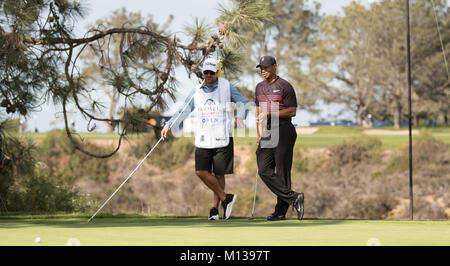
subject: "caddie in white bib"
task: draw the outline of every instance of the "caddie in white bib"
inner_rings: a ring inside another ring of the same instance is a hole
[[[215,91],[207,93],[200,87],[196,90],[194,97],[196,116],[195,127],[195,143],[196,147],[209,149],[216,148],[226,147],[229,143],[230,136],[232,136],[231,109],[230,83],[226,79],[222,78],[218,78],[218,87]]]

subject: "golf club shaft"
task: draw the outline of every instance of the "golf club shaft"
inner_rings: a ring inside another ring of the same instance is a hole
[[[112,194],[103,204],[92,216],[88,221],[89,222],[93,219],[114,196],[120,189],[132,176],[141,165],[153,151],[163,139],[162,136],[158,141],[153,147],[140,162],[137,166],[130,174],[122,183]],[[195,94],[196,93],[194,93],[189,100],[185,105],[181,112],[178,115],[168,129],[172,129],[171,128],[179,118],[189,104],[192,100]],[[204,80],[202,83],[203,84]]]
[[[257,188],[258,172],[257,172],[255,180],[255,188],[254,195],[253,204],[251,218],[253,218],[254,214],[256,199]]]
[[[132,176],[141,165],[153,151],[161,141],[162,139],[161,137],[156,144],[154,146],[146,155],[140,162],[137,166],[130,174],[122,183],[113,193],[104,203],[94,214],[89,220],[90,221],[96,216],[98,212],[100,212],[103,208],[114,196],[120,189]]]

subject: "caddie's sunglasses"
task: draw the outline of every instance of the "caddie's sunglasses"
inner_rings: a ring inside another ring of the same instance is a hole
[[[207,71],[209,70],[203,72],[204,75],[213,75],[216,73],[212,71]]]

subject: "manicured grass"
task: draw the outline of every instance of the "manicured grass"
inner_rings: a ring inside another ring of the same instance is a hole
[[[352,134],[360,134],[363,130],[364,129],[359,127],[341,126],[317,126],[318,130],[313,134],[333,134],[331,135],[340,134],[345,134],[343,135]]]
[[[334,127],[328,126],[322,126],[313,134],[298,134],[297,141],[311,148],[325,148],[343,142],[346,138],[361,136],[363,131],[362,128],[338,126]],[[408,143],[408,135],[390,135],[380,134],[375,136],[380,139],[383,145],[382,148],[389,150],[395,150]],[[245,131],[235,131],[234,138],[235,144],[256,145],[256,131],[253,129],[248,129]],[[450,127],[422,128],[421,126],[413,129],[418,130],[425,129],[430,131],[435,138],[446,143],[450,144]],[[110,140],[119,138],[117,134],[99,133],[81,133],[79,136],[83,139],[97,139]],[[144,137],[155,137],[153,132],[137,134],[131,134],[127,136],[127,140],[135,140]],[[24,133],[23,136],[27,137],[31,137],[35,139],[42,139],[45,137],[45,133]],[[375,128],[370,130],[379,130],[381,131],[390,130],[397,131],[392,128]],[[401,128],[403,131],[409,128]],[[193,137],[189,138],[194,141]]]
[[[169,246],[176,245],[203,246],[217,245],[232,246],[236,245],[251,246],[266,246],[287,245],[291,246],[306,245],[358,245],[362,246],[379,241],[380,245],[450,245],[450,221],[412,221],[372,220],[350,220],[306,219],[302,221],[291,219],[275,222],[269,222],[262,218],[257,218],[250,221],[244,217],[233,217],[228,220],[208,221],[206,217],[189,217],[126,215],[113,216],[109,215],[101,215],[95,218],[91,223],[87,223],[88,215],[30,215],[0,216],[0,245],[28,245],[32,246],[61,245],[66,245],[69,239],[77,239],[81,245],[162,245]],[[35,242],[36,237],[42,238],[40,243]]]

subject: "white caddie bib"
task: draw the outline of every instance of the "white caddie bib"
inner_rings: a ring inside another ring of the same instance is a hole
[[[195,108],[196,112],[195,131],[195,146],[201,148],[218,148],[227,146],[229,143],[229,139],[232,135],[231,112],[232,110],[231,105],[230,84],[225,78],[218,78],[218,88],[214,91],[206,94],[201,87],[196,90],[194,97]]]

